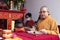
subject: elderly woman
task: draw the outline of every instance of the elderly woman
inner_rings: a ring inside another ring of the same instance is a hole
[[[44,34],[55,34],[55,35],[59,33],[59,30],[57,25],[55,19],[53,19],[50,15],[48,8],[46,6],[42,6],[39,13],[40,14],[40,18],[37,24],[37,30],[43,33]]]

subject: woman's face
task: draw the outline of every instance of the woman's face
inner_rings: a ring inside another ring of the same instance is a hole
[[[47,17],[49,13],[46,7],[42,7],[44,8],[41,8],[39,14],[40,12],[40,18],[46,18]]]

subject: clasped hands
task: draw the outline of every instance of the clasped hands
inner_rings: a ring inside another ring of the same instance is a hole
[[[47,30],[46,29],[42,29],[39,31],[43,34],[47,34]]]

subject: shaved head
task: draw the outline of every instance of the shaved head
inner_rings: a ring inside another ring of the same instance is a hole
[[[50,14],[47,6],[42,6],[40,9],[40,16],[41,18],[45,18]]]
[[[49,11],[47,6],[43,6],[40,8],[40,10],[44,10]]]

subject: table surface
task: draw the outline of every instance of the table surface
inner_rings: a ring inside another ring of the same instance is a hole
[[[44,34],[39,34],[35,35],[24,32],[15,32],[15,34],[16,34],[21,38],[24,40],[59,40],[59,37],[56,35]]]

